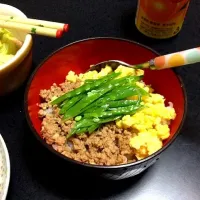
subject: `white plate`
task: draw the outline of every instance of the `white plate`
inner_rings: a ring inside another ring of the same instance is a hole
[[[7,195],[9,183],[10,181],[10,161],[8,151],[5,143],[0,133],[0,200],[5,200]]]

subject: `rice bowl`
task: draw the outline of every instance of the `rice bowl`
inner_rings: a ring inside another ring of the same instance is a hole
[[[163,147],[151,155],[143,159],[126,164],[112,165],[102,165],[88,164],[84,162],[80,162],[65,156],[53,149],[51,145],[47,144],[43,138],[41,132],[42,124],[42,120],[37,116],[40,109],[39,105],[43,102],[39,95],[41,90],[50,88],[53,83],[59,84],[64,82],[66,77],[70,70],[74,71],[76,74],[85,73],[90,65],[111,59],[114,60],[121,60],[128,63],[141,63],[158,55],[156,52],[149,48],[140,44],[127,40],[115,38],[92,38],[72,43],[58,50],[47,58],[36,68],[29,81],[26,89],[25,98],[25,112],[27,121],[33,133],[41,144],[59,158],[65,160],[65,162],[72,165],[80,170],[88,171],[89,174],[99,175],[110,179],[122,179],[137,175],[146,169],[158,160],[163,151],[167,149],[177,136],[181,128],[185,118],[187,107],[187,99],[185,93],[185,89],[181,80],[171,69],[156,71],[145,70],[144,81],[147,85],[151,85],[155,89],[156,93],[161,94],[166,98],[166,102],[173,102],[173,106],[176,112],[176,118],[170,122],[170,136],[163,143]]]

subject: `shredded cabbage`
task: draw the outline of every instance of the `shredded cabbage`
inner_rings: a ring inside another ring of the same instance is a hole
[[[4,64],[6,62],[12,58],[17,52],[19,48],[16,43],[15,41],[17,40],[9,31],[3,28],[0,28],[0,65]]]

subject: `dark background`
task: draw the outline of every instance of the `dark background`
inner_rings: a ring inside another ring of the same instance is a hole
[[[11,179],[7,200],[52,200],[85,199],[138,200],[200,200],[200,149],[199,145],[200,141],[200,117],[199,113],[200,103],[200,66],[197,64],[189,67],[183,67],[175,70],[182,76],[187,91],[188,101],[188,111],[186,120],[180,136],[176,140],[170,148],[166,150],[158,162],[146,172],[135,178],[131,178],[126,180],[113,182],[87,178],[87,183],[85,178],[77,175],[73,172],[62,162],[58,160],[38,143],[27,127],[23,110],[23,104],[24,86],[11,95],[0,99],[0,132],[3,136],[7,145],[9,151],[11,163]],[[192,0],[188,12],[183,29],[177,37],[169,40],[162,40],[156,41],[145,38],[134,29],[134,15],[136,8],[136,0],[52,0],[45,1],[39,0],[4,0],[0,3],[5,3],[15,6],[24,12],[28,17],[70,23],[70,32],[60,40],[38,36],[34,37],[33,62],[33,69],[48,55],[55,50],[60,47],[74,41],[90,37],[101,36],[111,36],[124,38],[138,41],[151,47],[162,54],[199,46],[200,46],[200,0]]]

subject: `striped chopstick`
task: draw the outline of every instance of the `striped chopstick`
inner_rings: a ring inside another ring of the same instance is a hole
[[[68,31],[69,27],[69,25],[67,24],[49,21],[33,19],[10,16],[0,15],[0,27],[5,28],[17,29],[31,34],[36,34],[46,36],[59,38],[62,37],[63,33]]]

